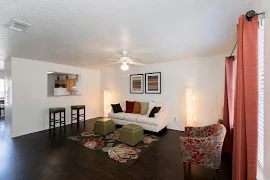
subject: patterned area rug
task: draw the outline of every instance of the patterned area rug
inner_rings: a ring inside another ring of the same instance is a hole
[[[133,147],[120,142],[119,140],[120,138],[120,130],[117,128],[114,132],[105,136],[100,135],[96,134],[92,131],[84,132],[76,136],[71,136],[67,138],[85,147],[100,153],[111,159],[112,159],[128,166],[135,162],[140,156],[148,150],[155,144],[160,140],[157,136],[146,134],[144,134],[144,140]]]

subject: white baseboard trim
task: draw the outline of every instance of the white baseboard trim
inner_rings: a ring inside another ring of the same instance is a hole
[[[34,130],[29,131],[29,130],[21,132],[15,133],[10,134],[9,136],[12,138],[13,138],[25,135],[39,132],[47,130],[49,130],[49,127],[46,128],[42,127],[43,128],[38,128]],[[88,120],[94,119],[92,118],[86,118],[86,122]],[[67,122],[66,125],[70,125],[71,123],[72,122]],[[60,126],[58,125],[57,125],[56,128]]]
[[[264,176],[264,172],[260,166],[259,165],[258,163],[257,170],[257,180],[264,180],[265,179]]]
[[[179,127],[175,126],[168,126],[167,128],[172,130],[183,131],[185,130],[181,130]]]

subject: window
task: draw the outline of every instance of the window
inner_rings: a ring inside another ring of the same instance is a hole
[[[263,19],[259,22],[258,41],[258,76],[259,78],[258,82],[259,90],[259,98],[258,105],[259,103],[258,116],[258,162],[262,169],[264,165],[264,120],[264,21]]]
[[[3,98],[4,96],[4,79],[0,79],[0,98]]]

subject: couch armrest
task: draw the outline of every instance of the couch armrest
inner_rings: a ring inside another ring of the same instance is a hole
[[[157,113],[156,112],[154,116],[157,120],[158,118],[159,124],[160,126],[165,127],[168,125],[168,112],[165,110],[163,110],[161,111]]]
[[[108,117],[111,118],[111,114],[112,116],[114,113],[114,112],[110,112],[109,114],[108,112]]]

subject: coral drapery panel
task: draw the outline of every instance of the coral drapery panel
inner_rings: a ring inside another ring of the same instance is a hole
[[[233,147],[233,132],[234,112],[234,65],[234,61],[235,59],[233,55],[231,58],[227,57],[225,60],[225,80],[224,99],[224,108],[223,119],[223,123],[226,128],[227,131],[223,145],[223,151],[230,153],[232,153]]]
[[[258,136],[258,16],[254,16],[251,22],[246,20],[245,15],[243,15],[239,18],[238,29],[238,42],[237,65],[237,76],[236,85],[235,104],[234,127],[233,156],[233,180],[256,180],[257,164],[257,158]]]

